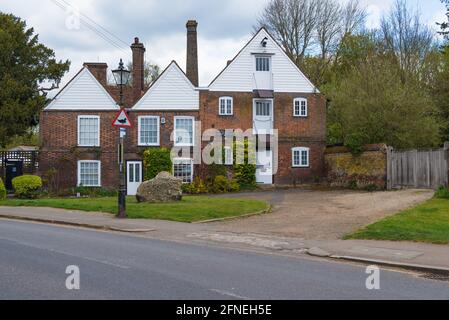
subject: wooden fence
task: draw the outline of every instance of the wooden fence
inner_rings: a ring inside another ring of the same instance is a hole
[[[446,142],[444,149],[423,151],[416,150],[404,151],[396,151],[391,148],[388,149],[387,156],[387,189],[391,189],[407,187],[420,188],[435,189],[441,186],[448,186],[448,154],[449,144]]]

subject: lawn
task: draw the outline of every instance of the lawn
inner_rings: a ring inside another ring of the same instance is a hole
[[[132,219],[151,219],[166,220],[182,222],[195,222],[213,219],[231,217],[236,217],[248,214],[260,212],[268,209],[268,205],[265,201],[238,199],[215,198],[203,196],[186,196],[181,202],[171,203],[152,204],[144,203],[139,204],[134,197],[128,197],[127,202],[127,209],[128,217]],[[117,198],[107,198],[57,199],[47,199],[23,200],[15,199],[0,201],[0,206],[11,206],[18,207],[22,206],[35,207],[47,207],[94,212],[117,213]]]
[[[387,218],[369,226],[353,234],[346,236],[345,239],[363,239],[380,240],[424,242],[438,244],[449,244],[449,200],[435,198],[424,203],[412,209],[406,210],[394,216]]]

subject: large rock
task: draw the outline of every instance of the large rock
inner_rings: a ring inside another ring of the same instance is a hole
[[[182,201],[182,181],[176,178],[167,172],[163,172],[159,174],[158,173],[157,177],[149,181],[143,182],[138,189],[136,198],[140,202],[153,202],[151,203],[165,202]]]

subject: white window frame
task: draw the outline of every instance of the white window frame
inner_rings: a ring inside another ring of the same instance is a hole
[[[234,159],[233,148],[228,146],[225,146],[224,149],[224,165],[228,166],[232,166],[234,163]],[[231,160],[229,163],[228,161],[227,152],[231,153],[230,154],[230,158]]]
[[[233,109],[233,97],[225,96],[227,97],[220,97],[219,100],[219,115],[222,116],[231,116],[234,114]],[[225,111],[223,114],[221,108],[222,101],[225,101]],[[228,104],[227,106],[229,99],[231,102],[231,113],[228,113]]]
[[[139,116],[138,119],[138,146],[160,146],[160,117],[158,116]],[[143,143],[141,139],[142,138],[141,133],[141,121],[144,119],[156,119],[157,121],[157,142],[155,143]]]
[[[195,117],[187,116],[177,116],[175,117],[174,118],[174,134],[173,132],[174,140],[174,145],[178,147],[193,147],[195,144]],[[178,142],[177,127],[176,129],[177,120],[181,120],[184,119],[192,120],[192,143],[178,143],[177,140]]]
[[[100,116],[92,115],[79,115],[77,119],[77,124],[78,146],[81,147],[100,147],[100,137],[101,125]],[[81,144],[81,136],[80,132],[81,126],[81,119],[94,119],[98,120],[98,126],[97,143],[95,144],[90,145],[86,144]]]
[[[295,147],[297,148],[292,148],[292,167],[297,168],[309,168],[310,166],[310,148],[302,147]],[[306,165],[302,164],[302,154],[304,151],[307,152],[307,163]],[[300,163],[295,163],[295,153],[298,152],[299,152],[299,159]]]
[[[254,54],[254,68],[255,72],[271,72],[272,68],[272,60],[271,56],[267,55],[260,55],[256,54],[255,56]],[[267,59],[268,61],[268,70],[257,70],[257,59]]]
[[[191,172],[190,181],[192,182],[185,182],[183,181],[184,184],[188,184],[193,182],[194,178],[194,163],[193,159],[189,158],[174,158],[173,161],[173,169],[172,167],[173,176],[175,176],[175,168],[176,162],[190,162],[191,168]]]
[[[84,187],[101,187],[102,184],[101,179],[102,175],[101,174],[101,161],[95,160],[81,160],[79,161],[78,162],[78,166],[77,171],[78,175],[77,180],[77,186],[79,187],[81,186],[81,164],[84,163],[97,163],[98,165],[98,185],[82,185]]]
[[[301,98],[295,98],[293,104],[293,116],[296,117],[301,117],[303,118],[308,117],[308,102],[306,98],[299,97]],[[305,114],[302,113],[302,102],[305,102]],[[296,103],[299,103],[299,113],[297,113],[296,107]]]

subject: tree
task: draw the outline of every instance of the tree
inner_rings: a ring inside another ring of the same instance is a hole
[[[69,70],[70,61],[56,61],[54,51],[40,43],[38,37],[35,33],[33,28],[27,28],[26,22],[10,14],[0,13],[0,147],[4,147],[14,135],[23,135],[32,127],[38,124],[38,115],[45,105],[48,92],[58,87],[62,77]]]
[[[446,8],[446,16],[448,20],[448,21],[440,23],[437,23],[438,26],[439,24],[441,31],[438,33],[442,35],[447,39],[449,38],[449,0],[441,0],[442,3],[445,4]]]
[[[419,76],[423,62],[434,46],[434,33],[426,24],[421,22],[421,17],[419,12],[413,12],[409,10],[404,0],[396,0],[389,14],[382,17],[380,31],[381,43],[386,51],[394,55],[402,69],[406,73],[415,76]]]
[[[366,17],[366,10],[361,7],[358,0],[350,0],[344,7],[336,0],[272,0],[268,4],[259,18],[257,28],[266,27],[275,38],[283,47],[291,59],[302,69],[315,85],[319,87],[325,83],[337,49],[341,41],[346,34],[358,32],[364,28]]]
[[[355,68],[352,68],[344,79],[335,82],[332,86],[327,88],[327,95],[331,100],[329,112],[329,140],[333,142],[342,142],[353,147],[355,141],[358,145],[383,142],[396,148],[408,148],[435,147],[440,143],[439,128],[438,122],[434,115],[436,111],[435,105],[427,91],[422,89],[419,83],[410,81],[406,82],[401,81],[402,71],[391,56],[374,56]]]
[[[257,30],[261,27],[265,27],[285,49],[289,57],[299,66],[311,45],[317,25],[317,16],[318,0],[272,0],[265,8],[261,16],[258,20],[258,25]]]
[[[154,64],[149,62],[145,62],[144,65],[144,82],[145,86],[148,86],[152,84],[159,76],[161,72],[160,67],[156,64]],[[132,71],[133,67],[132,62],[129,62],[127,65],[128,70]],[[132,79],[130,81],[132,84]]]

